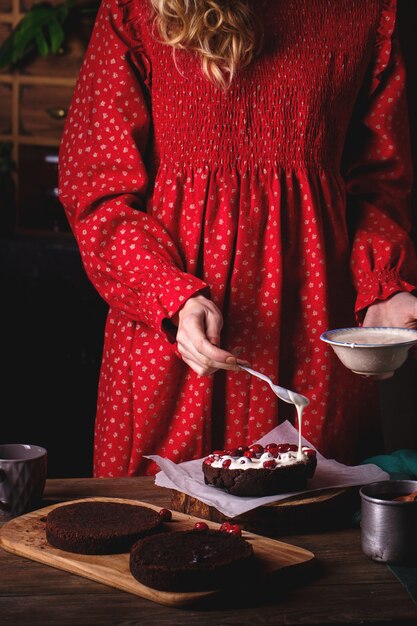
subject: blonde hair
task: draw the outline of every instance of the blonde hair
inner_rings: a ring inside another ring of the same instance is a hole
[[[212,82],[225,89],[229,87],[237,70],[248,65],[260,50],[262,41],[262,33],[259,21],[254,14],[248,0],[150,0],[156,14],[156,22],[162,41],[176,49],[185,49],[193,51],[201,56],[202,70],[205,76]]]

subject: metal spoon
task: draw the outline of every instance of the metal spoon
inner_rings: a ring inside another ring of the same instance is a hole
[[[239,364],[239,367],[244,370],[258,378],[268,383],[272,390],[279,398],[288,403],[297,405],[305,407],[309,404],[308,398],[303,395],[290,390],[280,386],[274,384],[269,377],[247,366]]]
[[[395,501],[413,501],[417,499],[417,491],[415,491],[409,494],[398,496],[392,499]]]

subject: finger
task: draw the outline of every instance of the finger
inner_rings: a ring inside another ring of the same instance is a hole
[[[199,320],[197,316],[190,315],[184,323],[183,325],[183,329],[187,335],[196,353],[198,353],[214,362],[215,361],[220,363],[224,366],[227,363],[235,365],[237,364],[236,357],[229,352],[222,349],[214,345],[208,340]]]
[[[209,342],[218,347],[220,346],[221,340],[221,331],[223,324],[222,317],[220,313],[214,313],[210,311],[206,314],[205,327],[205,334]]]
[[[236,360],[238,365],[244,365],[250,367],[251,367],[251,363],[248,361],[241,359],[237,358]]]
[[[236,347],[231,350],[231,354],[233,354],[236,358],[237,364],[240,365],[245,365],[249,367],[251,366],[250,362],[244,359],[238,358],[241,353],[242,353],[243,349],[242,347]]]
[[[236,370],[238,366],[234,363],[229,363],[219,362],[215,360],[210,359],[201,354],[194,349],[192,345],[186,345],[180,342],[179,349],[183,359],[184,360],[188,359],[200,367],[202,367],[207,371],[211,369],[215,370],[219,369],[232,370]]]
[[[203,376],[212,375],[218,368],[214,367],[210,367],[206,365],[198,358],[191,352],[187,349],[180,351],[181,358],[184,362],[197,373]]]
[[[213,374],[216,370],[214,369],[206,369],[200,365],[189,359],[184,359],[183,357],[183,361],[195,372],[199,375],[202,376],[209,376]]]

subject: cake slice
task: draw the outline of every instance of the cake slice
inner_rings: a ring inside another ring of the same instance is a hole
[[[308,479],[312,478],[315,472],[317,461],[316,450],[303,446],[300,451],[297,445],[286,443],[270,443],[264,447],[260,444],[228,450],[217,450],[204,459],[202,467],[205,483],[224,490],[233,495],[239,496],[256,497],[273,495],[300,490],[305,488]]]
[[[159,590],[172,591],[197,591],[217,589],[238,584],[254,572],[255,559],[252,545],[240,536],[213,530],[192,530],[188,531],[173,532],[141,539],[133,545],[130,555],[130,570],[135,579],[145,585]]]
[[[129,552],[132,544],[140,538],[164,530],[162,517],[153,509],[137,505],[113,502],[92,501],[67,504],[57,507],[48,514],[46,520],[46,537],[49,544],[59,549],[82,554],[111,554]]]

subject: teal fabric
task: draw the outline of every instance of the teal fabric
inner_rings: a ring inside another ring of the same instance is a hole
[[[417,604],[417,567],[412,565],[388,565],[388,569],[393,573],[398,580],[405,588],[413,601]]]
[[[364,460],[361,464],[375,464],[383,470],[390,474],[390,479],[395,480],[408,479],[410,480],[417,479],[417,451],[409,449],[400,449],[388,455],[378,455]]]
[[[417,480],[417,451],[409,449],[400,449],[388,455],[379,455],[368,458],[362,461],[361,464],[372,464],[376,465],[389,474],[391,480]],[[354,526],[359,526],[361,517],[359,510],[353,515],[352,522]]]
[[[362,464],[373,463],[388,473],[391,480],[417,480],[417,451],[409,449],[402,449],[396,451],[391,454],[374,456],[364,460]],[[388,565],[388,568],[405,588],[413,601],[417,604],[417,566],[411,565]],[[360,526],[360,511],[354,514],[353,523]]]

